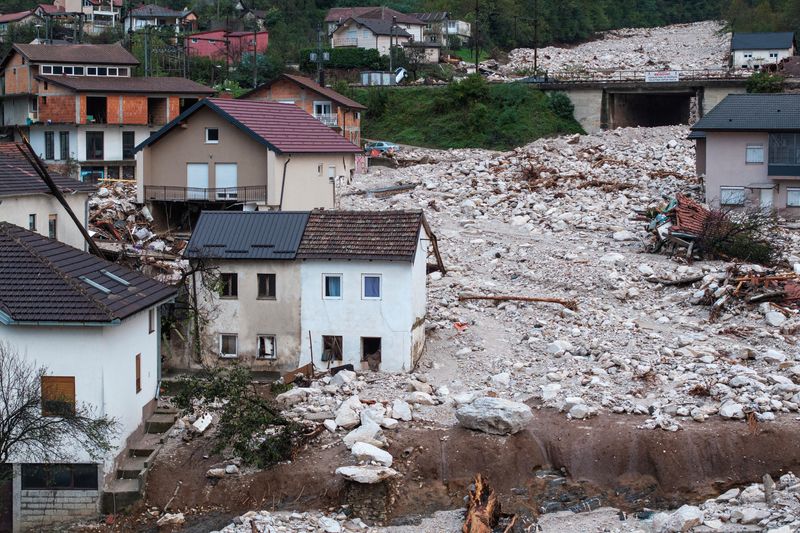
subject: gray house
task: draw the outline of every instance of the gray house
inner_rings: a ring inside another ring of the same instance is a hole
[[[693,126],[691,136],[697,140],[698,171],[702,171],[701,162],[705,167],[705,186],[706,202],[716,206],[750,206],[786,210],[789,215],[800,214],[800,94],[736,94],[728,96]]]

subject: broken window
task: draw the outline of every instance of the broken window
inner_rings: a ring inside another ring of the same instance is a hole
[[[342,295],[342,278],[341,274],[323,274],[323,283],[324,289],[323,296],[327,299],[341,299]]]
[[[272,273],[268,274],[260,274],[257,274],[258,286],[258,299],[276,299],[276,274]]]
[[[137,354],[135,357],[135,387],[136,393],[140,392],[142,388],[141,383],[141,354]]]
[[[222,273],[220,276],[220,296],[224,298],[238,298],[238,274],[234,273]]]
[[[97,490],[99,478],[97,464],[21,464],[21,490],[49,490],[72,489]]]
[[[235,334],[220,334],[220,357],[227,358],[234,358],[238,356],[238,336]]]
[[[57,214],[50,214],[48,218],[48,234],[49,238],[53,239],[57,239]]]
[[[321,358],[322,361],[341,360],[343,359],[342,336],[335,336],[323,335],[322,340],[323,348]]]
[[[371,371],[379,371],[381,360],[381,338],[369,337],[361,337],[361,358],[362,362],[367,362]]]
[[[276,352],[276,340],[274,335],[258,335],[258,358],[263,359],[274,359],[277,357]]]
[[[71,376],[41,376],[41,383],[42,411],[42,416],[61,416],[75,413],[75,378]]]
[[[381,276],[376,274],[364,274],[362,277],[362,299],[381,299]]]

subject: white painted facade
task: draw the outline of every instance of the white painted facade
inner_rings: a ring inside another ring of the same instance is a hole
[[[61,161],[61,148],[59,132],[68,131],[70,135],[69,140],[69,158],[81,162],[87,161],[86,148],[86,132],[102,131],[104,135],[104,161],[118,161],[123,160],[123,131],[133,131],[135,140],[134,146],[138,145],[149,137],[151,133],[156,131],[158,127],[151,128],[147,126],[91,125],[78,126],[72,125],[38,125],[30,126],[30,142],[37,154],[48,162]],[[54,131],[54,159],[45,159],[45,131]],[[131,164],[135,161],[132,157]]]
[[[381,338],[381,371],[394,372],[409,372],[421,352],[424,341],[424,319],[426,312],[426,261],[429,239],[422,230],[414,262],[349,260],[305,260],[301,262],[301,341],[300,366],[310,362],[313,348],[313,363],[324,368],[327,364],[320,360],[325,335],[342,336],[342,361],[330,361],[331,366],[353,364],[356,369],[367,368],[367,363],[362,361],[362,338]],[[333,299],[323,297],[323,278],[324,274],[338,274],[342,276],[341,298]],[[381,294],[379,299],[365,299],[363,295],[363,277],[365,275],[381,275]]]
[[[735,50],[733,53],[733,64],[734,68],[752,68],[759,67],[766,64],[775,64],[788,57],[790,57],[795,53],[793,48],[785,49],[763,50]]]
[[[99,414],[113,418],[118,422],[117,433],[112,440],[113,449],[105,458],[104,469],[108,472],[116,455],[126,446],[126,440],[142,423],[145,410],[157,396],[159,381],[159,324],[157,307],[151,307],[156,314],[155,331],[149,332],[148,308],[123,320],[119,324],[105,326],[81,325],[0,325],[0,338],[9,343],[24,358],[46,368],[47,375],[75,377],[75,403],[89,405]],[[73,443],[65,442],[64,449],[69,451],[74,463],[92,463],[91,458]],[[141,391],[136,391],[136,354],[141,354]],[[27,457],[13,456],[12,463],[30,463]]]
[[[49,194],[27,194],[12,196],[0,197],[0,221],[8,222],[24,228],[33,230],[44,236],[49,237],[49,221],[51,215],[55,215],[56,234],[55,239],[81,250],[86,250],[86,243],[80,231],[55,197]],[[88,213],[88,192],[75,192],[64,195],[69,206],[86,228]],[[35,228],[30,227],[30,215],[35,215]]]

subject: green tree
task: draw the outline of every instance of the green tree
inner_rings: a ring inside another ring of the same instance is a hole
[[[761,72],[756,72],[749,77],[746,83],[746,89],[748,93],[781,93],[784,89],[785,78],[779,75],[775,75],[765,71],[759,71]]]

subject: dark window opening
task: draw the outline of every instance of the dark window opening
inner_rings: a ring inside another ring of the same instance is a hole
[[[161,98],[151,97],[147,99],[147,108],[148,124],[153,125],[163,125],[167,123],[167,98]]]
[[[89,490],[98,490],[98,472],[96,464],[22,464],[21,469],[21,490],[68,490],[72,489]]]
[[[276,299],[276,274],[257,274],[258,282],[258,298],[263,299]]]
[[[342,336],[330,336],[326,335],[322,337],[323,348],[321,358],[322,361],[341,360],[343,359]]]
[[[86,132],[86,160],[104,160],[104,132],[90,132]]]
[[[368,363],[369,369],[373,371],[379,371],[381,360],[381,338],[365,337],[361,337],[361,360]]]
[[[198,98],[181,98],[180,101],[180,110],[179,108],[180,113],[182,113],[191,107],[198,102]]]
[[[70,158],[69,133],[68,131],[59,132],[60,152],[60,160],[67,160]]]
[[[52,160],[55,158],[54,141],[54,132],[50,131],[46,131],[44,134],[45,142],[45,160]]]
[[[57,239],[57,214],[50,214],[48,221],[48,232],[49,238],[53,239]]]
[[[119,179],[120,175],[120,167],[116,166],[109,166],[106,173],[105,178],[110,180],[114,180]]]
[[[238,275],[235,273],[223,273],[220,277],[221,284],[220,289],[220,296],[224,298],[236,298],[238,295]]]
[[[122,141],[123,159],[134,159],[135,137],[135,133],[132,131],[122,131]]]
[[[86,119],[87,123],[92,123],[103,124],[107,123],[107,97],[90,96],[86,96]]]

